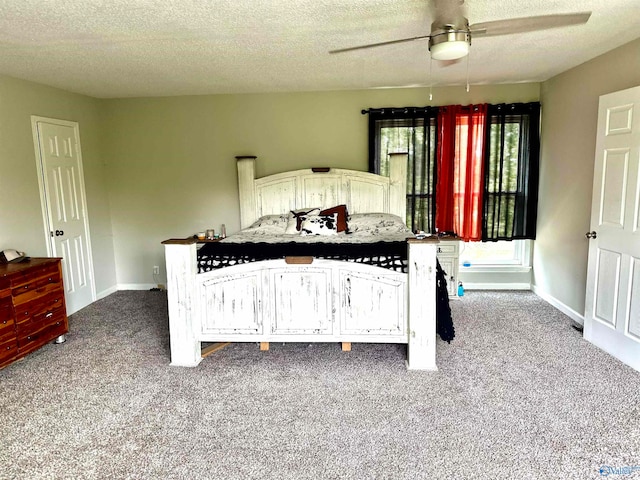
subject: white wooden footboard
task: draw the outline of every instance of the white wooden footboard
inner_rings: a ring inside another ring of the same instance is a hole
[[[272,260],[245,264],[197,274],[195,241],[191,239],[164,241],[167,262],[171,365],[196,366],[201,360],[201,342],[334,342],[397,343],[407,344],[407,368],[412,369],[436,370],[435,295],[435,269],[437,240],[409,241],[409,273],[405,274],[372,266],[350,262],[316,259],[310,264],[289,264],[282,260]]]

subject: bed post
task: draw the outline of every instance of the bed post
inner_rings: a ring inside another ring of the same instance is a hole
[[[236,156],[237,163],[240,209],[240,224],[241,229],[249,227],[258,217],[256,210],[257,206],[255,188],[255,161],[257,157],[253,156]]]
[[[176,366],[188,366],[192,367],[198,365],[202,359],[200,341],[196,339],[196,329],[199,329],[198,320],[198,303],[196,283],[197,267],[196,243],[192,237],[185,239],[172,239],[164,241],[167,276],[167,289],[170,337],[171,365]]]
[[[389,178],[390,182],[389,195],[389,212],[399,216],[405,221],[406,215],[406,186],[408,153],[391,153],[389,156]]]
[[[408,239],[408,260],[409,304],[408,308],[409,332],[407,351],[407,368],[411,370],[437,370],[436,359],[436,251],[439,240],[434,237],[421,240],[415,239]]]

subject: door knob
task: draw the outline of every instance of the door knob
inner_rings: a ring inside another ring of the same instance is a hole
[[[585,237],[588,239],[593,239],[597,238],[597,233],[596,231],[586,232]]]

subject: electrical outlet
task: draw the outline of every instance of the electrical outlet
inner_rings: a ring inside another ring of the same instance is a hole
[[[153,266],[153,275],[159,275],[159,266]]]

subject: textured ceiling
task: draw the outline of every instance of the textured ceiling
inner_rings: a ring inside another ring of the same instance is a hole
[[[426,40],[331,55],[328,50],[428,34],[431,22],[429,0],[19,0],[0,0],[0,73],[96,97],[118,97],[331,90],[416,86],[429,85],[429,58]],[[466,0],[465,5],[470,24],[525,16],[588,11],[594,12],[587,24],[529,33],[473,39],[468,67],[470,84],[542,81],[619,46],[640,37],[640,0]],[[434,85],[461,85],[466,82],[467,60],[445,67],[433,61],[431,80]]]

